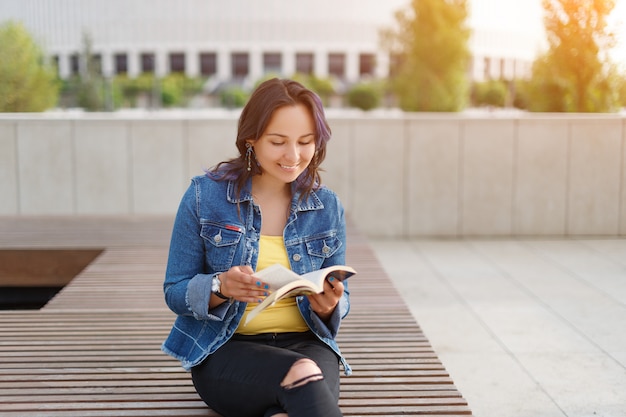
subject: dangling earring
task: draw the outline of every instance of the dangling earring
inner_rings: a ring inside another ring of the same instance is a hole
[[[247,148],[245,157],[247,161],[247,171],[250,172],[251,170],[251,162],[253,150],[252,146],[250,143],[246,143],[246,148]]]

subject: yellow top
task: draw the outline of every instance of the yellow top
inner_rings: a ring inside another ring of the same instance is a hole
[[[275,304],[264,310],[245,326],[243,325],[249,312],[259,304],[255,303],[248,303],[244,314],[236,331],[239,334],[249,335],[263,333],[300,332],[308,331],[309,329],[301,315],[296,303],[295,297],[290,297],[279,301]],[[290,268],[289,260],[282,236],[268,236],[262,235],[259,244],[259,255],[257,265],[257,272],[276,263],[279,263],[288,268]]]

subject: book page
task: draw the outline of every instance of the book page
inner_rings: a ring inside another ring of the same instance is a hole
[[[308,280],[312,282],[318,286],[323,287],[324,280],[329,276],[333,275],[332,276],[340,281],[344,280],[355,274],[356,272],[353,268],[343,265],[335,265],[317,270],[301,275],[300,278]]]
[[[272,292],[291,282],[301,278],[299,275],[280,264],[274,264],[253,274],[253,275],[269,285]]]
[[[298,280],[305,279],[313,283],[319,287],[323,287],[323,283],[327,276],[332,273],[333,276],[341,281],[357,273],[353,268],[343,265],[336,265],[312,271],[303,275],[299,275],[280,264],[274,264],[264,269],[253,274],[253,275],[269,285],[272,292],[289,283]]]
[[[290,296],[311,294],[323,291],[323,288],[316,287],[314,284],[307,280],[298,280],[287,284],[276,291],[273,292],[269,295],[251,311],[247,315],[245,323],[244,321],[244,326],[263,310],[272,305],[279,300]]]

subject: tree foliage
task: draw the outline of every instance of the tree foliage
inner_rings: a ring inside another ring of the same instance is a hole
[[[325,105],[329,105],[329,101],[331,96],[336,93],[335,87],[331,78],[325,77],[319,77],[314,74],[294,73],[292,79],[299,82],[316,93],[318,95]]]
[[[100,111],[106,109],[105,86],[105,82],[93,51],[93,43],[91,35],[85,31],[82,40],[82,53],[80,57],[80,61],[82,66],[78,82],[77,95],[77,102],[79,106],[88,111]]]
[[[367,111],[377,108],[380,104],[383,90],[382,86],[372,82],[365,82],[354,85],[347,92],[348,105],[362,110]]]
[[[614,110],[618,100],[615,87],[612,65],[608,57],[608,51],[613,45],[614,40],[612,34],[608,31],[606,18],[614,7],[614,0],[542,0],[545,13],[544,21],[548,42],[548,50],[536,59],[533,65],[533,73],[528,92],[529,98],[528,104],[530,111],[568,112],[602,112]]]
[[[466,26],[467,10],[467,0],[413,0],[407,9],[397,11],[395,17],[397,25],[395,29],[383,30],[383,41],[392,54],[399,57],[399,64],[395,74],[392,74],[392,87],[398,99],[401,109],[409,111],[458,111],[464,108],[469,96],[469,84],[467,78],[467,70],[470,56],[468,46],[470,31]]]
[[[491,80],[487,81],[479,82],[474,83],[473,88],[472,101],[474,106],[485,106],[502,108],[506,106],[509,93],[507,83],[502,80]]]
[[[46,64],[41,49],[22,24],[10,21],[0,25],[0,112],[36,112],[43,111],[52,107],[56,104],[58,96],[58,85],[54,68]]]

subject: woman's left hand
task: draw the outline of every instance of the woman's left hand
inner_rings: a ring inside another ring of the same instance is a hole
[[[342,282],[330,276],[328,279],[324,281],[324,292],[317,294],[313,294],[308,296],[312,309],[322,320],[326,321],[329,319],[344,293],[344,286]]]

